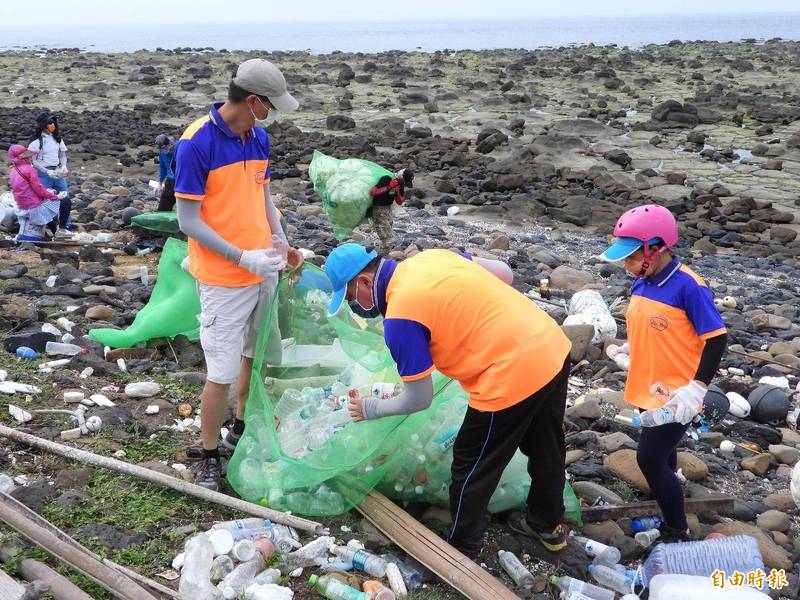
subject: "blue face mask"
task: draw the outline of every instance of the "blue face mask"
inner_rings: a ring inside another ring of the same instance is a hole
[[[359,301],[356,299],[348,303],[352,311],[356,314],[364,318],[376,318],[381,314],[376,303],[372,308],[368,309],[362,306]]]

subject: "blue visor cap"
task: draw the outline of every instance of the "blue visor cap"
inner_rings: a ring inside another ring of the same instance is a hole
[[[333,294],[328,311],[329,317],[337,314],[341,308],[346,294],[347,284],[354,278],[374,259],[378,256],[376,250],[368,251],[364,246],[354,243],[346,243],[333,250],[328,257],[323,267],[325,273],[332,284]]]
[[[628,237],[619,238],[601,254],[600,258],[609,262],[614,262],[622,260],[626,258],[644,246],[644,243],[638,239]],[[652,245],[661,242],[661,238],[656,237],[648,240],[648,245]]]

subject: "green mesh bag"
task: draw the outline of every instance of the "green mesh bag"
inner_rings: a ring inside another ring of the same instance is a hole
[[[158,276],[147,305],[138,312],[132,324],[125,329],[98,328],[89,330],[89,338],[113,348],[128,348],[151,339],[164,337],[173,338],[181,333],[193,341],[199,339],[199,324],[197,316],[200,312],[200,304],[195,280],[192,276],[181,269],[181,262],[187,255],[187,243],[175,238],[169,238],[165,243],[159,263]]]
[[[245,416],[246,428],[227,469],[227,479],[242,498],[274,508],[310,516],[338,515],[350,509],[375,487],[392,499],[448,506],[452,446],[467,407],[467,396],[458,383],[435,372],[433,404],[422,413],[351,423],[346,407],[346,398],[351,389],[367,395],[377,383],[389,388],[401,381],[382,336],[382,319],[365,320],[345,309],[332,319],[326,315],[332,287],[322,270],[307,264],[300,273],[282,279],[257,343]],[[524,505],[530,486],[526,458],[518,451],[505,471],[488,508],[495,513]],[[580,509],[569,485],[564,489],[568,508],[567,518],[577,523],[580,519]]]
[[[178,222],[176,211],[164,211],[162,212],[150,212],[144,213],[134,216],[131,220],[131,225],[150,230],[174,234],[180,232],[180,228]]]
[[[332,224],[335,237],[340,240],[345,240],[364,219],[368,209],[373,203],[368,191],[384,176],[392,177],[393,173],[373,162],[354,158],[341,160],[326,155],[315,149],[309,168],[309,176],[316,192],[322,200],[324,210]]]

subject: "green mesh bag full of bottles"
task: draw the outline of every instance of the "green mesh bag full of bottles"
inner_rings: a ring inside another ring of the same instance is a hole
[[[452,447],[467,407],[467,395],[457,382],[434,373],[434,399],[429,409],[413,414],[352,423],[346,405],[353,394],[389,396],[398,392],[402,386],[394,363],[383,341],[382,319],[362,319],[346,307],[335,317],[326,316],[332,288],[323,271],[309,264],[299,272],[281,279],[258,339],[245,415],[246,429],[228,466],[227,478],[240,497],[275,509],[310,516],[339,515],[350,509],[374,488],[397,501],[412,501],[448,507]],[[524,506],[531,483],[527,471],[527,458],[518,452],[505,470],[488,508],[494,513]],[[580,506],[568,483],[563,493],[569,521],[580,522]]]

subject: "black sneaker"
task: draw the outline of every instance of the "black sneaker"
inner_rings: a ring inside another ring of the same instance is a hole
[[[567,547],[566,533],[562,525],[558,524],[552,532],[540,532],[533,529],[528,523],[526,519],[522,516],[518,521],[509,523],[509,527],[514,531],[523,535],[534,539],[540,543],[546,549],[551,552],[559,552]]]
[[[195,484],[214,491],[218,491],[221,475],[221,467],[220,460],[216,458],[205,458],[196,464],[193,468],[195,475]]]
[[[234,433],[232,428],[229,428],[226,436],[222,439],[220,443],[223,448],[227,450],[232,454],[235,450],[238,443],[242,436]]]
[[[661,542],[666,543],[671,543],[693,541],[689,530],[683,530],[674,528],[664,523],[659,528],[660,536],[655,543]]]

